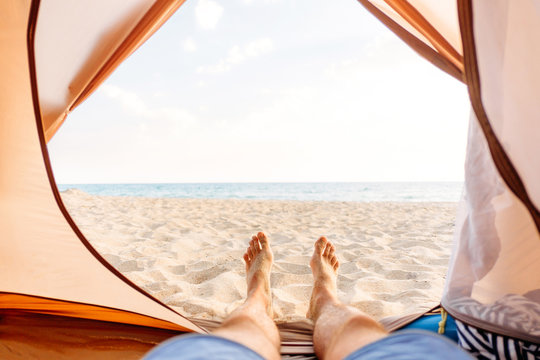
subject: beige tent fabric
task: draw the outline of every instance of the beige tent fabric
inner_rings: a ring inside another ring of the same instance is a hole
[[[407,30],[433,48],[438,51],[441,55],[449,60],[456,66],[462,68],[461,52],[462,48],[459,35],[459,26],[457,8],[457,3],[453,1],[439,1],[434,7],[432,0],[426,5],[426,1],[418,0],[414,1],[400,0],[374,0],[371,2],[390,16]]]
[[[54,0],[41,0],[39,15],[36,32],[36,65],[41,108],[46,140],[50,140],[70,112],[85,99],[110,75],[114,69],[145,41],[182,5],[185,0],[82,0],[74,1]]]
[[[106,267],[106,263],[75,233],[76,229],[69,223],[55,187],[51,187],[50,168],[43,134],[39,135],[34,108],[27,43],[27,26],[32,3],[28,1],[15,0],[0,2],[0,35],[0,79],[0,109],[0,198],[0,291],[6,294],[22,294],[99,306],[107,310],[102,313],[97,312],[94,318],[107,320],[110,309],[134,313],[132,323],[140,323],[140,319],[145,318],[141,325],[162,326],[164,322],[179,330],[202,330],[180,315],[160,303]],[[0,308],[9,308],[14,305],[0,300]]]
[[[540,343],[540,260],[540,237],[528,211],[522,203],[508,188],[497,171],[490,155],[486,140],[473,114],[471,121],[466,164],[466,183],[465,192],[456,223],[455,242],[446,283],[442,304],[452,315],[463,321],[484,329],[518,338]]]
[[[415,8],[441,35],[456,51],[459,55],[463,54],[459,25],[457,5],[457,1],[453,0],[440,0],[436,1],[428,0],[408,0],[411,6]]]
[[[434,2],[427,0],[416,0],[412,1],[402,0],[358,0],[365,7],[418,53],[436,66],[458,79],[462,81],[463,69],[462,47],[458,19],[457,2],[447,0]]]
[[[540,68],[539,64],[540,54],[540,41],[536,38],[540,32],[540,6],[537,0],[482,0],[473,2],[475,44],[482,92],[482,100],[487,116],[496,135],[521,178],[529,196],[536,208],[540,210],[540,160],[535,157],[539,154],[538,146],[540,142]]]
[[[460,24],[462,31],[464,50],[464,59],[466,66],[464,76],[468,85],[471,102],[479,123],[486,138],[495,165],[507,185],[526,207],[530,213],[539,233],[540,231],[540,212],[531,200],[524,182],[505,149],[513,144],[502,144],[501,140],[497,137],[488,115],[482,99],[490,91],[502,93],[507,89],[498,88],[496,83],[494,89],[483,92],[480,76],[480,63],[477,56],[475,22],[473,12],[473,6],[471,0],[459,0]],[[513,93],[504,95],[513,99],[509,101],[516,107],[527,96],[522,96],[519,91],[514,89]],[[502,57],[506,56],[503,52],[505,46],[497,46],[492,47],[493,52],[490,56]],[[489,56],[481,66],[485,69],[490,69],[491,59]],[[501,45],[505,44],[506,40],[487,37],[492,41],[499,40]],[[498,79],[500,73],[490,74]],[[508,15],[504,11],[501,15],[503,19]],[[529,86],[534,84],[534,77],[532,77]],[[513,121],[513,119],[506,119],[506,123]],[[532,114],[521,114],[526,117]],[[504,20],[499,19],[502,25]],[[492,32],[488,27],[487,32]],[[508,70],[498,69],[504,71]]]
[[[527,35],[540,29],[540,13],[531,0],[463,1],[459,2],[465,52],[466,76],[476,117],[472,118],[466,164],[466,185],[465,202],[456,225],[456,243],[443,298],[443,304],[451,314],[468,323],[502,334],[540,343],[540,237],[536,193],[538,189],[539,162],[535,160],[540,132],[539,110],[540,104],[534,100],[540,86],[540,70],[536,61],[530,57],[540,54],[538,42],[530,39]]]

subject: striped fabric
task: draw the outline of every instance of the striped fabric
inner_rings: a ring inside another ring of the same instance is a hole
[[[516,339],[506,336],[491,333],[487,331],[465,324],[458,320],[456,321],[458,336],[458,342],[461,347],[480,360],[500,360],[513,359],[540,360],[540,345]]]
[[[447,304],[447,309],[453,309],[450,312],[460,313],[490,324],[516,334],[525,334],[540,338],[540,289],[524,295],[512,294],[508,294],[504,296],[492,303],[486,304],[481,303],[467,296],[458,298],[457,297]]]

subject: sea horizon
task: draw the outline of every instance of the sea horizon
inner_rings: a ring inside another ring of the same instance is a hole
[[[463,182],[456,181],[422,182],[391,181],[386,182],[223,182],[173,183],[101,183],[73,184],[58,184],[59,191],[65,191],[71,189],[77,189],[92,195],[149,197],[154,198],[176,198],[278,200],[323,201],[392,202],[459,202],[462,193]]]

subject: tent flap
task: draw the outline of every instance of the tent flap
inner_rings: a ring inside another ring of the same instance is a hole
[[[131,1],[85,0],[71,3],[59,0],[41,0],[36,32],[36,64],[40,97],[40,104],[46,140],[49,141],[60,127],[68,114],[81,103],[105,81],[119,65],[163,25],[186,0],[141,0]]]
[[[459,29],[457,19],[457,8],[453,8],[455,16],[449,16],[449,12],[431,11],[431,18],[429,19],[409,2],[405,0],[358,0],[361,4],[407,44],[424,58],[458,80],[463,81],[463,58],[461,54],[461,44],[454,39],[459,39]],[[429,6],[423,8],[431,9],[440,7],[446,10],[446,6],[452,8],[450,1],[442,1],[438,2],[429,2]],[[446,30],[443,34],[435,27],[444,22],[446,26],[442,27]],[[455,17],[455,21],[451,24],[446,24],[448,17]]]
[[[508,336],[540,343],[540,211],[540,168],[535,158],[540,142],[539,102],[540,84],[540,42],[532,40],[531,35],[540,33],[540,10],[532,0],[477,0],[440,1],[418,0],[358,0],[371,12],[414,49],[443,70],[462,80],[467,84],[474,113],[471,117],[465,171],[465,190],[463,202],[456,223],[455,244],[442,303],[453,316],[472,325]]]
[[[44,137],[39,100],[44,91],[37,88],[40,77],[39,67],[35,66],[40,54],[33,45],[38,42],[36,20],[44,20],[47,13],[41,13],[40,0],[28,1],[0,1],[0,12],[7,21],[0,22],[0,54],[0,69],[2,81],[0,87],[0,171],[0,290],[3,294],[0,306],[5,309],[14,308],[45,312],[52,311],[74,316],[131,323],[180,330],[204,332],[203,330],[125,278],[101,257],[79,231],[64,207],[54,181]],[[68,4],[57,0],[43,0],[41,4]],[[54,15],[57,19],[60,12],[66,18],[67,13],[56,11]],[[21,297],[12,294],[31,296],[23,301]],[[147,8],[151,9],[154,2],[146,3]],[[76,4],[70,2],[67,8]]]

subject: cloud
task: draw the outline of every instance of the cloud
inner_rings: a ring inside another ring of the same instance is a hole
[[[128,109],[133,114],[140,116],[144,116],[148,111],[147,107],[139,96],[132,92],[127,91],[117,86],[105,84],[100,88],[106,96],[113,99],[117,100],[121,104],[123,108]]]
[[[199,73],[204,73],[208,74],[221,73],[228,71],[231,69],[231,65],[226,63],[225,60],[220,60],[217,64],[213,65],[199,66],[196,71]]]
[[[184,51],[190,53],[194,52],[197,50],[197,46],[193,39],[190,37],[188,37],[184,42],[183,47]]]
[[[261,38],[247,44],[243,49],[239,46],[235,46],[230,49],[228,57],[226,59],[227,62],[231,64],[238,64],[243,62],[247,59],[257,57],[273,50],[273,41],[269,38]]]
[[[274,44],[271,38],[260,38],[242,46],[236,45],[230,49],[226,58],[220,59],[218,63],[213,65],[200,66],[196,69],[198,73],[220,73],[228,71],[232,68],[233,65],[237,65],[243,63],[248,60],[258,57],[271,52],[274,48]]]
[[[106,96],[119,102],[123,109],[132,116],[137,117],[141,120],[149,120],[154,123],[162,122],[168,124],[169,131],[173,130],[173,132],[189,127],[196,122],[195,117],[189,112],[183,108],[170,106],[153,106],[144,101],[140,96],[133,92],[128,91],[117,86],[108,84],[104,84],[101,89]]]
[[[223,14],[224,9],[217,2],[210,0],[199,0],[195,8],[195,15],[197,22],[201,28],[208,30],[214,29],[219,21]]]

